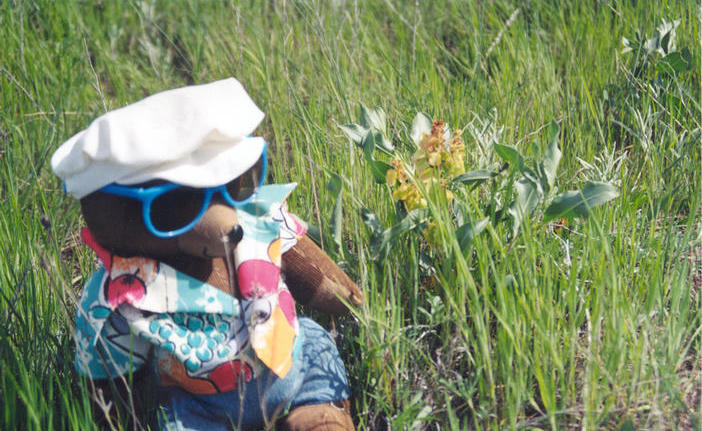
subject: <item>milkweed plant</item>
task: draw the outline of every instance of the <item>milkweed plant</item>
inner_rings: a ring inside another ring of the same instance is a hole
[[[446,208],[449,222],[463,253],[469,253],[472,241],[490,225],[507,224],[505,240],[509,241],[517,236],[526,217],[546,224],[556,219],[586,217],[593,208],[617,197],[619,192],[614,185],[602,182],[587,182],[582,189],[557,193],[556,177],[561,154],[558,144],[560,128],[554,120],[547,127],[549,135],[538,160],[529,160],[515,147],[500,143],[502,129],[497,126],[495,115],[485,120],[477,117],[463,129],[453,130],[442,120],[433,120],[424,113],[417,113],[407,131],[407,138],[396,144],[387,136],[387,118],[383,109],[360,106],[360,123],[339,126],[345,135],[359,148],[376,182],[389,188],[397,210],[395,223],[389,227],[384,226],[377,215],[368,208],[362,209],[362,217],[371,232],[371,250],[375,259],[382,259],[401,237],[410,232],[419,233],[423,239],[429,261],[442,245],[443,239],[439,223],[446,223],[447,218],[436,219],[437,208]],[[473,170],[468,170],[463,132],[470,131],[470,138],[483,143],[476,146],[484,153]],[[476,190],[481,185],[489,185],[490,197],[476,209],[466,201],[467,194]],[[465,214],[475,214],[472,218]]]

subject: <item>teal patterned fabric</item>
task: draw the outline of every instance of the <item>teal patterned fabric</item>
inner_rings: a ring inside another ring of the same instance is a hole
[[[257,357],[250,337],[260,329],[251,324],[253,312],[282,309],[280,321],[292,325],[292,334],[297,334],[297,322],[291,297],[283,279],[273,278],[274,289],[260,290],[265,294],[238,299],[206,283],[191,277],[155,260],[141,257],[125,258],[113,255],[99,246],[86,229],[82,235],[86,243],[98,253],[103,265],[85,284],[76,316],[76,368],[81,374],[94,378],[111,378],[138,370],[145,365],[153,350],[155,364],[164,385],[174,384],[194,393],[216,393],[235,389],[240,376],[247,381],[258,375],[265,366]],[[236,262],[240,272],[252,262],[260,262],[272,266],[270,251],[272,242],[280,240],[278,250],[289,250],[304,231],[304,226],[283,208],[282,203],[295,184],[262,186],[253,202],[238,212],[240,222],[244,230],[246,250],[236,254],[245,257]]]

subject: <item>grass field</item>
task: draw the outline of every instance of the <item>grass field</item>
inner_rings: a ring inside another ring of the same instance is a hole
[[[324,247],[364,289],[367,302],[349,317],[333,321],[353,392],[352,412],[358,429],[700,429],[702,237],[701,199],[700,5],[693,1],[526,1],[309,1],[83,1],[13,0],[0,2],[0,368],[0,429],[90,429],[89,389],[76,377],[72,365],[72,316],[78,290],[96,265],[95,256],[80,245],[76,236],[82,224],[76,200],[64,194],[47,161],[57,146],[100,114],[164,89],[236,76],[267,115],[258,132],[270,142],[271,182],[298,181],[290,208],[317,228]],[[389,184],[374,180],[373,170],[397,157],[412,163],[411,121],[419,111],[463,131],[465,172],[482,172],[486,178],[469,184],[451,183],[453,202],[432,188],[419,187],[428,206],[407,219]],[[591,210],[588,217],[546,217],[559,193],[582,189],[589,182],[607,183],[619,196]],[[388,122],[378,130],[396,147],[392,155],[355,145],[338,126],[360,122],[360,105],[384,110]],[[528,169],[546,158],[548,142],[556,142],[562,153],[556,176],[534,201],[523,195]],[[673,34],[654,40],[662,22],[680,21]],[[510,211],[521,198],[530,211]],[[325,315],[314,316],[329,328],[333,324]],[[474,226],[472,241],[466,239],[466,225]],[[624,53],[624,36],[634,49]]]

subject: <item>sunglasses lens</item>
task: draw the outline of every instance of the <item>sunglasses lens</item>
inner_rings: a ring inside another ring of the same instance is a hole
[[[176,230],[186,226],[195,219],[202,209],[205,195],[204,190],[195,188],[185,187],[179,187],[175,189],[162,194],[157,197],[152,201],[150,214],[152,223],[157,230],[164,232],[168,232]]]
[[[232,199],[237,202],[241,202],[251,197],[260,183],[262,172],[263,162],[260,158],[258,162],[243,174],[226,185],[227,191]]]

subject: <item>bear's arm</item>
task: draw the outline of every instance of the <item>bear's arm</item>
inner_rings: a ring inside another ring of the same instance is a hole
[[[282,255],[282,269],[289,289],[296,301],[304,305],[308,305],[320,311],[332,314],[342,314],[348,311],[347,305],[343,302],[359,306],[363,301],[363,294],[356,285],[330,257],[322,250],[307,236],[303,236],[298,239],[297,244]]]

